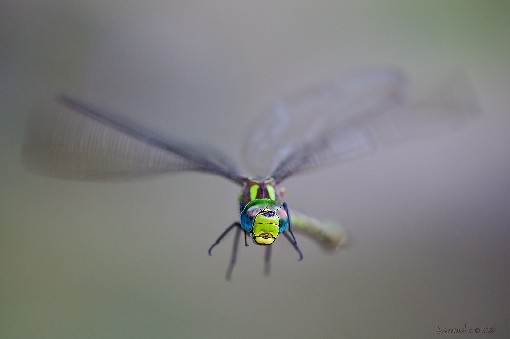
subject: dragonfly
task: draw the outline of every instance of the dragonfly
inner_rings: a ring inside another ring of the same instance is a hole
[[[59,109],[38,112],[30,122],[24,154],[27,165],[43,174],[62,178],[86,180],[115,180],[126,178],[136,178],[181,171],[197,171],[220,176],[240,186],[241,192],[238,198],[239,218],[222,233],[208,250],[208,255],[230,232],[235,231],[232,252],[225,279],[230,280],[236,262],[239,241],[243,232],[245,246],[250,241],[265,248],[264,271],[269,274],[272,248],[280,234],[290,243],[301,261],[303,255],[294,234],[296,230],[312,237],[327,248],[336,248],[346,240],[343,231],[336,223],[326,222],[289,208],[284,198],[283,181],[294,175],[375,152],[401,142],[452,130],[475,117],[478,111],[472,91],[467,81],[458,79],[438,89],[424,99],[412,99],[409,94],[409,83],[404,73],[395,69],[372,69],[344,75],[336,80],[312,86],[277,102],[257,119],[243,148],[246,164],[254,176],[244,176],[234,161],[222,152],[208,145],[162,136],[118,115],[65,95],[59,97]]]

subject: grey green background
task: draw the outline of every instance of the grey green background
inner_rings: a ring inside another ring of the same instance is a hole
[[[436,338],[438,328],[494,326],[496,333],[489,335],[441,335],[456,338],[509,338],[510,156],[510,3],[506,1],[152,1],[98,1],[2,0],[0,8],[0,338],[321,338]],[[342,223],[350,236],[348,246],[334,254],[323,253],[311,240],[299,238],[306,259],[298,263],[291,247],[282,243],[275,247],[272,276],[262,276],[262,251],[256,245],[243,249],[231,283],[223,280],[231,247],[230,237],[210,258],[205,251],[218,234],[237,217],[237,187],[220,178],[192,173],[128,183],[98,183],[66,181],[37,176],[23,168],[19,159],[27,114],[62,91],[119,111],[147,127],[166,133],[212,144],[239,158],[242,142],[254,117],[273,101],[306,85],[335,77],[345,72],[376,66],[395,66],[406,70],[417,82],[437,79],[463,69],[476,91],[484,116],[458,132],[399,146],[379,154],[290,179],[286,183],[288,204]]]

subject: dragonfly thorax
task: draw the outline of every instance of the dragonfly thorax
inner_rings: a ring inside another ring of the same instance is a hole
[[[240,197],[240,201],[243,207],[253,200],[258,199],[270,199],[281,203],[282,190],[277,188],[274,178],[265,179],[261,179],[247,178],[244,183],[242,191]]]

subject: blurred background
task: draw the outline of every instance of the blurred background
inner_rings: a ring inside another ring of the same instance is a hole
[[[246,338],[265,336],[279,338],[432,338],[446,328],[495,328],[493,334],[471,334],[470,338],[509,338],[510,145],[510,5],[509,1],[300,1],[111,1],[2,0],[0,4],[0,338]],[[231,248],[231,236],[208,258],[206,249],[228,225],[237,219],[237,187],[224,179],[190,172],[130,183],[93,183],[52,179],[31,173],[21,165],[20,156],[27,116],[61,91],[119,112],[159,132],[214,145],[240,160],[242,143],[253,119],[272,102],[307,85],[337,77],[345,72],[388,65],[405,70],[418,85],[460,70],[465,72],[476,92],[483,116],[458,132],[398,146],[378,154],[289,179],[286,184],[288,203],[322,218],[336,220],[344,226],[349,236],[348,246],[331,255],[307,238],[299,237],[305,259],[298,263],[293,249],[285,244],[274,247],[271,277],[263,277],[263,251],[257,246],[242,248],[230,283],[224,280]]]

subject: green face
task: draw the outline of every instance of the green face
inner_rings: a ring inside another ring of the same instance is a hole
[[[265,209],[260,212],[255,218],[253,225],[252,234],[254,241],[258,244],[264,245],[268,245],[272,244],[275,240],[279,233],[279,225],[280,221],[278,215],[274,211],[269,209]]]

